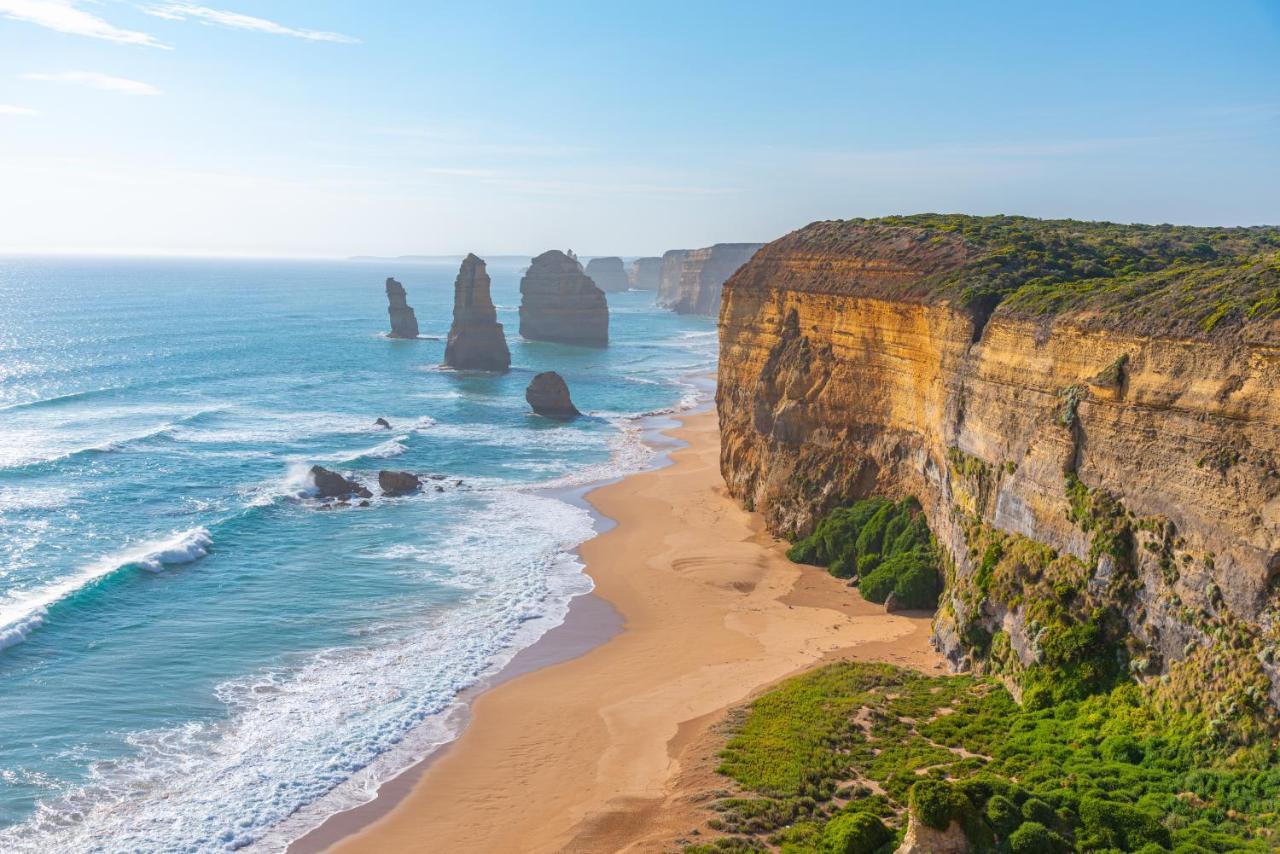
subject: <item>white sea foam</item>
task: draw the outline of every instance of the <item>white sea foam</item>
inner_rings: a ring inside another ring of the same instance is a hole
[[[0,648],[20,642],[35,628],[41,625],[51,605],[124,568],[137,567],[158,572],[166,567],[193,562],[207,556],[213,541],[205,528],[192,528],[169,536],[142,543],[105,556],[89,564],[78,571],[55,582],[28,590],[12,590],[0,602]]]
[[[95,766],[87,785],[44,803],[27,822],[0,831],[0,850],[18,852],[132,850],[227,851],[252,845],[275,852],[327,815],[371,799],[379,784],[457,734],[462,720],[458,692],[500,669],[515,654],[564,618],[570,598],[590,590],[590,582],[567,552],[593,533],[587,511],[548,497],[495,491],[472,508],[433,553],[465,592],[456,609],[425,614],[420,623],[370,633],[361,638],[364,645],[326,650],[293,667],[284,665],[225,683],[217,690],[229,713],[226,719],[132,734],[133,757]]]

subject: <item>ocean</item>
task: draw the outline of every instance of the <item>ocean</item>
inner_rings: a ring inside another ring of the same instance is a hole
[[[0,851],[277,851],[328,814],[369,799],[379,783],[455,734],[459,692],[485,678],[563,619],[569,599],[592,588],[573,550],[593,533],[592,514],[566,494],[644,468],[655,456],[642,438],[653,417],[692,407],[707,396],[717,348],[714,321],[659,311],[650,292],[610,293],[611,345],[602,351],[520,340],[517,334],[520,264],[492,264],[493,296],[512,351],[512,371],[502,377],[441,369],[457,263],[0,257]],[[381,467],[439,475],[421,494],[326,511],[308,497],[306,471],[317,463],[372,485]],[[522,393],[534,373],[552,368],[565,376],[584,418],[561,424],[531,415]],[[405,284],[425,341],[390,341],[383,282],[390,274]]]

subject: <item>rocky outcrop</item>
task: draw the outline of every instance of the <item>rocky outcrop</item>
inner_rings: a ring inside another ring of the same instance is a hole
[[[972,849],[960,823],[953,820],[946,830],[938,830],[927,825],[914,815],[909,815],[907,829],[901,844],[893,854],[967,854]]]
[[[934,627],[935,642],[957,666],[1017,671],[1043,661],[1046,624],[1029,613],[1050,588],[1074,590],[1069,609],[1083,625],[1091,608],[1119,615],[1103,650],[1170,703],[1210,688],[1226,697],[1240,720],[1275,715],[1259,707],[1259,694],[1280,702],[1276,644],[1280,626],[1280,332],[1280,253],[1263,230],[1145,228],[1003,219],[926,218],[815,224],[766,246],[724,285],[717,403],[722,431],[721,466],[728,488],[779,534],[807,534],[815,519],[837,505],[872,494],[918,497],[947,556],[947,587]],[[1008,640],[1001,660],[993,637]]]
[[[527,401],[536,414],[557,419],[569,419],[581,414],[572,402],[567,384],[559,374],[553,371],[537,373],[528,386],[525,395]]]
[[[576,259],[558,250],[552,250],[535,257],[521,280],[520,335],[527,339],[599,347],[608,346],[608,309],[605,294],[585,273]]]
[[[510,356],[502,325],[496,321],[496,311],[490,295],[491,282],[484,261],[473,254],[468,254],[462,263],[454,285],[453,319],[446,345],[444,363],[454,369],[504,372],[510,368]]]
[[[416,339],[419,334],[419,330],[414,310],[407,304],[405,288],[394,278],[386,278],[386,292],[389,303],[388,309],[391,325],[391,330],[387,337],[406,339]]]
[[[661,256],[658,292],[656,300],[658,305],[665,307],[677,298],[679,291],[681,279],[685,258],[692,250],[677,249],[667,251]]]
[[[378,475],[378,483],[383,494],[389,496],[401,496],[420,491],[422,484],[421,479],[412,473],[400,471],[381,470]]]
[[[614,292],[623,292],[629,289],[628,277],[621,258],[617,257],[597,257],[590,260],[586,266],[585,273],[599,288],[607,293]]]
[[[753,243],[724,243],[701,249],[684,251],[678,283],[663,289],[657,301],[660,306],[684,314],[714,315],[719,311],[722,284],[755,254],[763,244]]]
[[[383,417],[379,417],[374,421],[374,426],[384,429],[391,429],[390,423]]]
[[[314,483],[316,496],[320,498],[347,498],[353,496],[364,498],[372,498],[372,492],[358,482],[354,480],[320,466],[316,465],[310,469],[310,479]]]
[[[630,287],[637,290],[658,291],[660,284],[663,259],[659,257],[642,257],[634,259],[628,270],[628,276]]]

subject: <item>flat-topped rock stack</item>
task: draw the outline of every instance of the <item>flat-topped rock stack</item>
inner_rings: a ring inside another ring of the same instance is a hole
[[[657,302],[659,306],[666,306],[675,299],[679,290],[685,257],[693,250],[676,249],[667,251],[661,256]]]
[[[503,327],[496,319],[496,312],[490,293],[491,283],[484,260],[469,253],[462,262],[454,287],[453,319],[446,345],[444,360],[445,365],[462,370],[477,370],[499,372],[507,371],[510,366],[510,353],[505,339]]]
[[[387,337],[405,339],[416,339],[419,334],[419,329],[414,311],[406,302],[406,292],[402,284],[393,278],[388,277],[386,281],[386,292],[389,303],[388,309],[391,325],[391,330]]]
[[[662,257],[642,257],[634,260],[628,269],[628,275],[630,287],[639,290],[655,291],[659,289],[662,266]]]
[[[606,295],[586,274],[576,259],[559,250],[551,250],[535,257],[521,281],[520,335],[526,339],[587,346],[604,347],[608,342],[608,309]]]
[[[614,292],[623,292],[629,289],[630,284],[621,257],[598,257],[589,261],[585,270],[586,274],[599,288],[607,293]]]

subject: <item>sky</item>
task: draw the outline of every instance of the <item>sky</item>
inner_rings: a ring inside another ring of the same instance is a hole
[[[310,0],[207,0],[214,5],[159,0],[0,0],[0,251],[332,257],[413,254],[532,254],[554,246],[592,254],[642,255],[724,241],[768,241],[815,220],[931,211],[1217,225],[1280,224],[1280,0],[1009,2],[750,2],[540,3]]]

